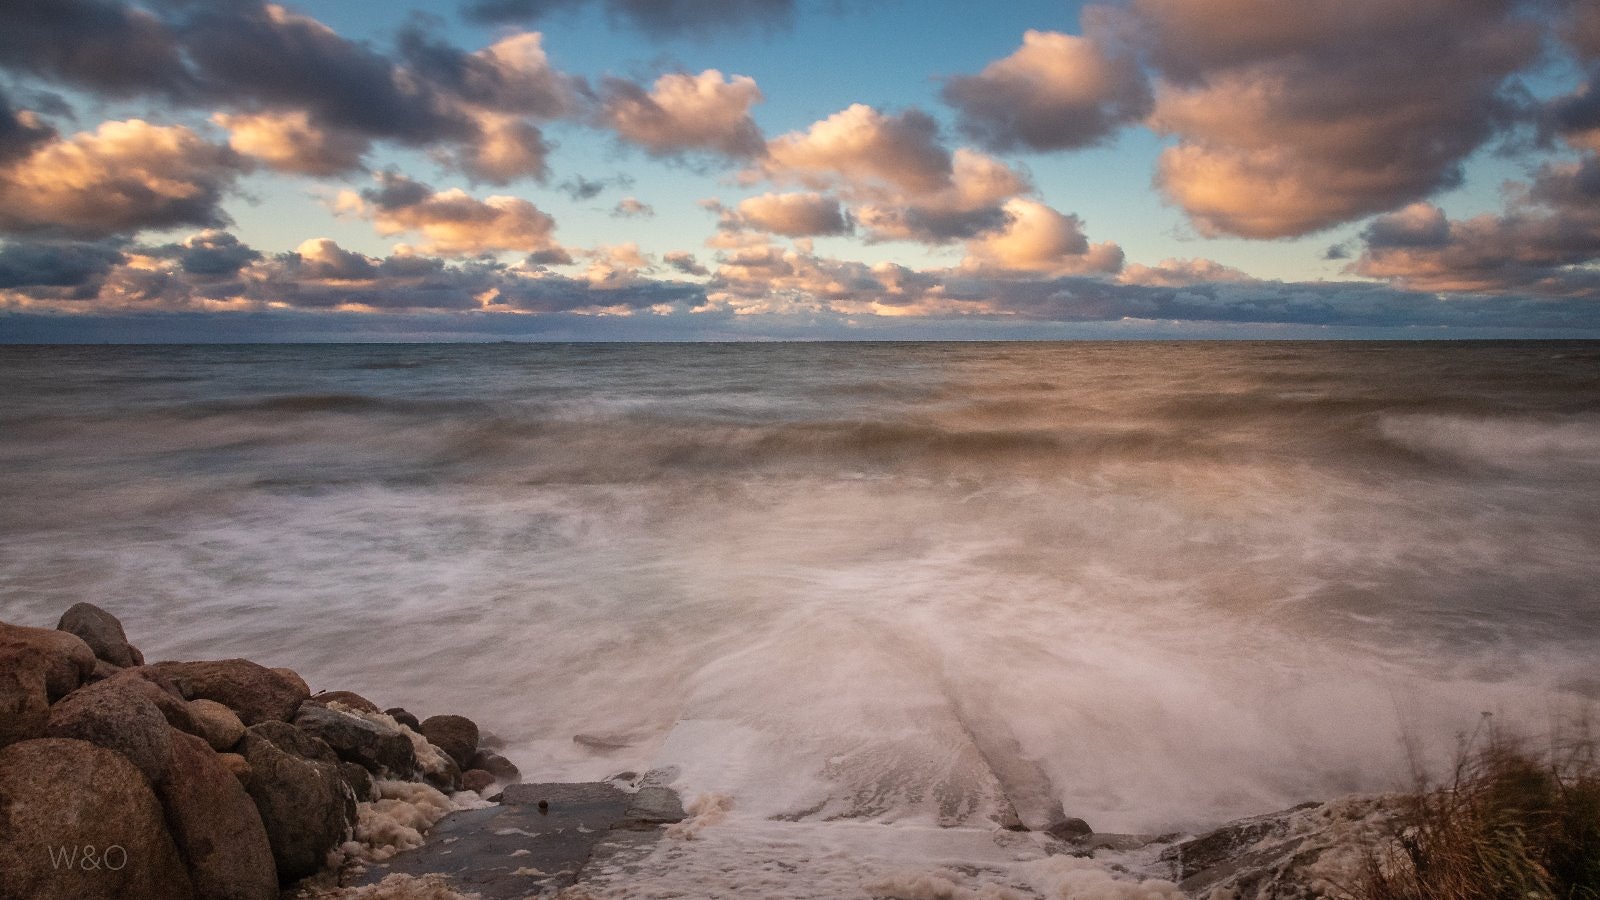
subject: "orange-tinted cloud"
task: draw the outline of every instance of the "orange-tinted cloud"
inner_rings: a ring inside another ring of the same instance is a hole
[[[210,143],[183,126],[159,126],[135,119],[103,122],[94,132],[84,132],[37,146],[33,152],[0,167],[0,231],[14,234],[55,233],[94,237],[182,225],[215,226],[228,222],[219,204],[245,165],[231,149]]]
[[[1304,234],[1401,205],[1459,182],[1461,161],[1516,117],[1516,104],[1507,91],[1507,78],[1537,57],[1540,45],[1538,27],[1519,18],[1517,0],[1487,0],[1464,4],[1456,0],[1307,0],[1295,4],[1270,0],[1134,0],[1131,14],[1153,62],[1166,77],[1158,90],[1152,125],[1179,140],[1161,155],[1156,181],[1166,197],[1185,211],[1202,234],[1273,238]]]
[[[1144,118],[1153,104],[1146,76],[1131,52],[1110,52],[1094,38],[1031,30],[1025,33],[1022,46],[1011,55],[989,64],[977,75],[952,78],[942,90],[942,97],[959,111],[961,131],[996,150],[1052,150],[1084,147],[1105,141],[1123,125]]]
[[[1217,283],[1241,283],[1255,280],[1243,271],[1208,259],[1165,259],[1156,265],[1128,264],[1120,274],[1118,280],[1121,284],[1167,287],[1180,287],[1198,284]]]
[[[358,168],[371,142],[363,135],[322,126],[312,122],[304,110],[248,114],[216,113],[211,119],[229,132],[229,144],[235,151],[255,159],[274,169],[316,176],[328,176]]]
[[[837,199],[815,192],[801,193],[770,193],[743,199],[724,221],[724,227],[743,227],[793,237],[802,237],[841,234],[850,231],[850,222]]]
[[[776,180],[796,180],[819,188],[843,180],[854,184],[889,184],[909,193],[930,193],[949,187],[952,168],[950,153],[939,143],[938,123],[925,113],[914,108],[890,116],[859,102],[811,126],[807,131],[787,134],[767,142],[768,159],[762,164],[767,175]]]
[[[671,72],[657,79],[649,92],[630,82],[614,79],[605,82],[601,119],[621,137],[655,155],[670,156],[695,151],[718,153],[733,158],[746,158],[760,153],[763,146],[762,134],[750,116],[750,108],[763,99],[755,80],[739,74],[726,79],[721,72],[710,68],[697,75]]]
[[[478,200],[459,188],[435,192],[430,187],[393,173],[379,175],[380,187],[357,194],[347,191],[341,193],[336,205],[340,211],[368,217],[381,235],[417,234],[422,238],[420,250],[447,255],[472,255],[502,251],[533,253],[558,249],[554,236],[555,220],[523,198],[497,195]]]
[[[1052,274],[1114,273],[1122,268],[1123,251],[1112,242],[1090,246],[1077,216],[1065,215],[1035,200],[1013,198],[1003,206],[1008,220],[1003,228],[968,240],[968,255],[962,266],[969,269]]]

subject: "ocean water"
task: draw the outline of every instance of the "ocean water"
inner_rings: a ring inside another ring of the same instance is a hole
[[[1411,758],[1442,759],[1484,712],[1537,732],[1600,698],[1600,344],[1574,343],[1396,344],[1285,343],[932,344],[0,347],[0,619],[45,626],[80,598],[112,609],[150,659],[242,656],[299,670],[315,689],[347,688],[424,715],[459,711],[500,735],[528,778],[599,779],[626,770],[669,769],[687,796],[717,795],[753,835],[786,822],[990,830],[1009,804],[1034,825],[1061,810],[1105,831],[1189,830],[1303,801],[1405,784]]]

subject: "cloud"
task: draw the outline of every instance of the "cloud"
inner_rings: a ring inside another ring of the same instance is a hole
[[[1451,222],[1440,209],[1424,202],[1375,219],[1363,234],[1367,248],[1352,268],[1357,274],[1388,280],[1407,289],[1444,292],[1521,293],[1592,300],[1600,297],[1600,271],[1593,265],[1600,260],[1600,157],[1591,155],[1576,163],[1549,163],[1539,170],[1533,183],[1513,195],[1506,212]]]
[[[155,255],[175,258],[184,273],[201,278],[233,278],[244,268],[262,258],[262,253],[245,244],[229,232],[211,229],[190,236],[179,243],[144,251]]]
[[[879,190],[869,186],[858,187],[853,192],[865,201],[855,209],[855,217],[865,230],[870,241],[908,240],[938,245],[969,238],[1005,227],[1011,218],[1004,205],[1013,197],[1033,190],[1027,176],[977,151],[961,148],[952,153],[950,177],[934,191],[910,192],[896,189]]]
[[[371,143],[364,135],[313,124],[308,114],[302,110],[254,114],[215,113],[211,119],[229,132],[229,145],[239,153],[253,158],[276,170],[318,176],[330,176],[358,168]]]
[[[1155,266],[1132,264],[1125,267],[1117,280],[1123,284],[1148,286],[1179,287],[1197,284],[1224,282],[1236,283],[1254,281],[1252,277],[1240,270],[1208,259],[1165,259]]]
[[[614,20],[627,23],[648,33],[698,32],[707,29],[731,29],[751,25],[772,28],[788,25],[793,18],[794,0],[604,0],[603,7]],[[577,9],[584,4],[584,0],[467,0],[462,9],[468,19],[489,23],[517,23],[537,20],[557,11]]]
[[[543,47],[543,36],[537,32],[517,32],[509,35],[472,54],[430,37],[420,26],[414,25],[403,30],[399,42],[401,56],[408,62],[411,72],[468,103],[502,113],[513,113],[550,120],[572,114],[587,90],[582,81],[554,70]]]
[[[1020,48],[1011,55],[988,65],[977,75],[951,78],[940,92],[944,100],[958,110],[960,130],[991,149],[1006,151],[1022,148],[1041,151],[1078,148],[1106,142],[1122,125],[1140,120],[1149,113],[1153,100],[1145,75],[1132,53],[1110,52],[1093,38],[1029,29]]]
[[[1063,214],[1037,201],[1013,197],[1003,208],[1008,220],[1003,228],[974,238],[968,242],[968,255],[962,266],[973,270],[996,269],[1013,272],[1030,272],[1054,274],[1099,272],[1114,273],[1121,269],[1124,252],[1114,244],[1107,243],[1091,246],[1083,233],[1081,220],[1075,216]]]
[[[1167,198],[1185,210],[1201,234],[1272,238],[1300,235],[1396,207],[1460,182],[1460,161],[1520,115],[1506,79],[1536,58],[1541,44],[1538,26],[1518,18],[1519,0],[1432,0],[1286,4],[1270,0],[1135,0],[1130,14],[1152,62],[1164,75],[1151,121],[1156,128],[1179,139],[1161,154],[1156,181]]]
[[[0,168],[0,232],[15,234],[57,234],[92,238],[181,225],[220,226],[228,221],[219,204],[245,165],[231,149],[209,143],[183,126],[158,126],[137,120],[103,122],[95,132],[85,132],[36,147],[33,152]]]
[[[195,86],[182,58],[181,40],[168,25],[146,10],[122,3],[97,0],[8,0],[0,10],[0,67],[55,78],[113,96],[125,96],[148,91],[177,96],[191,92]]]
[[[360,193],[342,192],[336,208],[370,218],[379,233],[386,236],[415,232],[423,238],[422,251],[450,255],[473,255],[498,251],[538,252],[556,249],[554,219],[523,198],[495,195],[480,201],[459,188],[435,192],[428,186],[394,173],[378,174],[379,187]]]
[[[769,193],[745,199],[739,202],[735,210],[725,213],[723,227],[746,228],[793,237],[832,235],[847,233],[851,228],[851,223],[837,199],[814,192],[802,193]]]
[[[600,119],[623,139],[641,147],[654,156],[673,156],[695,151],[717,153],[734,159],[747,158],[760,153],[764,145],[761,132],[750,116],[749,109],[764,98],[753,79],[738,74],[725,79],[721,72],[710,68],[697,75],[671,72],[657,79],[648,93],[637,84],[619,79],[608,79],[603,86]]]
[[[855,184],[888,184],[910,193],[931,193],[949,186],[952,170],[951,154],[940,144],[938,124],[931,116],[915,108],[890,116],[864,104],[854,104],[844,110],[813,124],[806,132],[785,134],[767,143],[768,158],[761,163],[766,174],[773,179],[799,181],[819,188],[842,180]]]
[[[655,213],[654,207],[632,196],[621,199],[612,210],[612,216],[618,218],[653,217]]]
[[[41,145],[57,138],[57,132],[31,111],[13,109],[6,94],[0,90],[0,165],[29,154]]]
[[[692,253],[685,251],[671,251],[663,255],[663,262],[670,268],[682,274],[692,276],[704,276],[709,275],[709,270],[698,262]]]
[[[13,241],[0,245],[0,290],[20,290],[30,296],[80,300],[94,297],[110,271],[126,259],[120,241]]]

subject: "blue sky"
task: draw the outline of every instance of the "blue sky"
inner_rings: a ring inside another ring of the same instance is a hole
[[[1123,3],[915,3],[898,0],[475,0],[448,3],[22,0],[1,11],[0,121],[0,340],[359,339],[385,334],[438,339],[1183,336],[1312,337],[1600,336],[1600,100],[1589,91],[1600,62],[1600,12],[1574,0],[1422,1],[1398,6],[1384,0],[1129,0]]]

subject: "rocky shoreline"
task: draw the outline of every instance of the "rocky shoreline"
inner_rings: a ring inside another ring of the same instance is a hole
[[[346,690],[312,692],[298,673],[241,659],[146,662],[113,614],[81,602],[66,610],[55,629],[0,624],[0,900],[309,900],[313,898],[497,898],[574,889],[586,862],[643,857],[660,833],[688,839],[722,812],[688,818],[663,773],[625,774],[603,784],[525,784],[493,735],[461,715],[416,716]],[[1372,850],[1391,837],[1397,808],[1391,797],[1349,797],[1234,822],[1199,836],[1098,835],[1082,820],[1066,819],[1032,833],[1017,820],[997,823],[996,845],[1024,841],[1032,858],[1101,859],[1132,854],[1147,860],[1138,873],[1111,862],[1120,887],[1105,897],[1203,897],[1209,900],[1309,900],[1348,896]],[[885,883],[872,888],[874,898],[922,897],[925,878],[906,888]],[[437,824],[442,837],[424,840]]]
[[[348,690],[313,693],[298,673],[241,659],[146,662],[112,613],[81,602],[64,612],[55,630],[0,623],[0,874],[0,900],[123,898],[127,900],[269,900],[337,885],[341,872],[420,845],[422,832],[451,811],[489,805],[481,798],[521,779],[517,767],[496,752],[500,743],[465,716],[445,714],[420,719],[401,707],[385,709]]]

